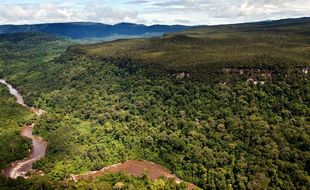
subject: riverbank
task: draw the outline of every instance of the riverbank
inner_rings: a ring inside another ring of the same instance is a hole
[[[156,180],[161,177],[165,177],[169,179],[173,179],[177,184],[185,182],[178,178],[165,168],[152,162],[134,160],[130,160],[125,162],[112,165],[101,169],[102,170],[88,172],[84,174],[76,175],[71,175],[72,180],[76,182],[80,180],[91,179],[104,175],[109,172],[113,173],[117,173],[122,172],[135,176],[140,177],[145,174],[152,180]],[[21,130],[21,136],[31,139],[32,143],[32,147],[29,156],[23,160],[17,161],[11,164],[11,166],[7,168],[2,170],[2,174],[7,177],[14,179],[18,177],[22,177],[27,178],[27,172],[32,170],[33,163],[45,157],[47,146],[47,142],[40,137],[35,136],[32,134],[35,124],[33,124],[24,126]],[[45,113],[45,111],[40,109],[34,108],[27,105],[24,101],[22,96],[13,86],[8,83],[3,79],[0,79],[0,82],[8,87],[11,95],[15,96],[17,103],[27,108],[34,113],[39,117]],[[188,189],[190,190],[195,188],[196,186],[192,184],[186,182],[188,185]]]
[[[30,151],[30,153],[28,157],[22,160],[17,161],[11,164],[9,167],[2,170],[2,174],[7,177],[9,177],[15,179],[18,177],[22,177],[27,178],[27,174],[32,168],[33,164],[37,161],[45,157],[47,146],[47,142],[42,139],[42,138],[35,136],[32,134],[35,124],[33,123],[34,124],[24,126],[21,130],[21,136],[22,136],[31,140],[32,142],[32,147]],[[43,114],[45,113],[45,111],[40,109],[34,108],[27,105],[25,103],[22,96],[11,84],[7,83],[4,79],[0,79],[0,83],[1,83],[7,86],[9,90],[11,95],[13,95],[16,99],[16,103],[17,103],[22,106],[27,108],[39,117]]]

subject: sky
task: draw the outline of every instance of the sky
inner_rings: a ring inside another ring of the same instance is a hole
[[[293,18],[310,16],[310,0],[109,0],[17,0],[0,0],[0,24],[31,24],[42,23],[65,22],[98,22],[112,24],[123,22],[139,23],[148,25],[157,24],[172,24],[195,25],[210,25],[271,20],[286,18]]]

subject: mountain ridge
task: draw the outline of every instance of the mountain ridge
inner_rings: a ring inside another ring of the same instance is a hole
[[[124,36],[141,36],[145,35],[154,36],[159,36],[165,33],[170,32],[177,32],[185,30],[191,28],[190,26],[180,25],[151,25],[149,26],[141,24],[127,23],[120,23],[112,25],[102,23],[90,22],[70,22],[68,23],[49,23],[37,24],[15,25],[0,25],[0,34],[12,33],[31,32],[42,32],[61,36],[68,37],[73,39],[96,38],[105,38],[117,35]]]

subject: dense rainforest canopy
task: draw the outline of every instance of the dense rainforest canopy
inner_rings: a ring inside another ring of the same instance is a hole
[[[48,153],[44,159],[35,164],[35,168],[45,171],[45,177],[35,176],[28,180],[19,179],[16,181],[0,178],[0,187],[10,189],[64,189],[186,189],[185,184],[178,185],[166,179],[151,181],[145,176],[140,178],[119,174],[109,174],[97,179],[77,183],[66,181],[72,174],[78,174],[128,160],[148,160],[162,165],[184,180],[193,183],[203,189],[310,189],[310,87],[308,69],[310,65],[310,23],[302,23],[265,26],[258,24],[224,26],[220,27],[197,28],[174,35],[170,34],[160,38],[127,40],[89,45],[75,45],[71,42],[43,34],[20,34],[0,36],[0,75],[12,83],[20,90],[28,104],[46,110],[47,114],[39,118],[34,118],[24,109],[16,105],[4,87],[0,85],[1,107],[1,138],[16,139],[13,147],[4,147],[0,154],[1,170],[9,163],[26,155],[28,146],[25,140],[18,138],[18,128],[25,123],[35,120],[36,124],[35,132],[48,141]],[[18,151],[19,155],[10,155],[11,150]]]

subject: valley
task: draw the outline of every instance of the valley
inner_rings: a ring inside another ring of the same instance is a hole
[[[144,175],[148,176],[152,180],[156,180],[163,177],[174,179],[177,184],[180,184],[182,181],[172,174],[166,169],[160,166],[150,162],[144,161],[136,161],[132,160],[124,163],[120,163],[110,166],[104,168],[98,171],[94,171],[88,172],[84,174],[78,175],[69,175],[75,183],[79,180],[94,178],[103,175],[107,172],[111,172],[116,173],[124,172],[134,176],[141,177]],[[21,130],[21,136],[31,139],[32,143],[30,154],[28,157],[22,160],[13,162],[10,167],[4,169],[0,172],[5,176],[14,179],[21,177],[26,179],[30,177],[25,175],[30,172],[34,163],[45,157],[47,145],[47,142],[42,139],[41,137],[33,136],[33,131],[35,124],[34,122],[33,124],[24,126]],[[21,94],[11,85],[7,83],[4,79],[0,79],[0,83],[1,83],[7,86],[9,90],[11,95],[15,96],[16,100],[16,103],[26,108],[27,108],[39,117],[46,113],[45,111],[36,108],[30,107],[26,105]],[[195,188],[195,185],[191,184],[187,184],[188,188],[186,189],[191,189]],[[41,175],[45,175],[37,171],[31,171]]]
[[[26,159],[22,160],[13,162],[10,167],[3,169],[1,173],[5,176],[8,177],[15,179],[18,177],[23,176],[21,177],[26,177],[25,175],[28,171],[32,169],[32,167],[33,163],[43,158],[44,158],[47,146],[47,142],[43,140],[39,137],[36,137],[32,135],[33,129],[35,124],[33,123],[34,124],[24,126],[21,130],[21,136],[31,139],[32,143],[31,152],[29,156]],[[0,78],[0,83],[1,83],[7,86],[9,90],[11,95],[15,96],[16,100],[16,103],[24,107],[30,109],[35,115],[40,116],[45,113],[45,111],[40,109],[32,108],[26,105],[21,94],[13,87],[4,80]]]
[[[309,69],[310,65],[309,48],[310,42],[309,30],[309,18],[302,19],[206,27],[195,27],[185,31],[147,39],[128,39],[92,44],[83,44],[46,34],[36,33],[4,34],[0,37],[0,77],[11,83],[23,96],[24,104],[47,111],[39,117],[24,107],[17,104],[4,85],[0,86],[1,105],[0,125],[0,135],[3,139],[2,144],[13,142],[17,146],[2,147],[0,169],[5,169],[13,162],[25,158],[31,143],[19,135],[20,127],[35,124],[33,131],[34,136],[39,136],[48,142],[45,157],[33,163],[33,169],[44,172],[44,177],[30,171],[28,179],[19,178],[15,180],[0,176],[0,188],[9,189],[188,189],[186,182],[177,183],[181,179],[202,189],[309,189],[310,105]],[[154,169],[143,174],[143,170],[149,167]],[[165,178],[157,176],[162,171]],[[12,156],[12,151],[21,153]]]

